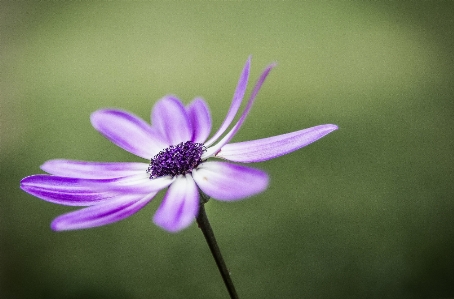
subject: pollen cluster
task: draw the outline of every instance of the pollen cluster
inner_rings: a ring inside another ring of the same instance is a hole
[[[203,153],[206,149],[202,143],[195,143],[191,141],[189,141],[173,146],[173,145],[161,151],[151,159],[149,166],[146,172],[149,174],[149,178],[152,179],[163,176],[169,175],[173,177],[180,174],[184,174],[190,172],[202,162],[201,157]]]

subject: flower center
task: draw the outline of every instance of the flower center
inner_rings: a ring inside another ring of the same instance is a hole
[[[201,157],[203,153],[206,149],[202,143],[195,143],[191,141],[189,141],[173,146],[173,145],[161,151],[155,156],[153,157],[146,172],[150,174],[149,178],[152,179],[163,176],[169,175],[174,176],[190,172],[202,162]]]

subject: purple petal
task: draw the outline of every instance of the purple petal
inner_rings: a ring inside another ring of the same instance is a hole
[[[149,159],[155,155],[161,150],[167,146],[160,140],[159,135],[154,132],[149,124],[148,124],[140,118],[126,111],[109,109],[95,111],[91,116],[92,126],[112,142],[118,146],[136,155],[146,159]]]
[[[45,162],[40,168],[50,174],[67,177],[94,179],[104,179],[121,177],[133,175],[139,173],[144,173],[148,167],[148,164],[144,163],[130,163],[108,162],[94,162],[58,159],[54,159]]]
[[[35,175],[24,178],[21,182],[21,188],[28,193],[44,200],[58,204],[72,206],[88,206],[97,204],[108,200],[122,194],[146,194],[156,192],[169,186],[174,180],[171,176],[162,177],[150,180],[147,175],[138,175],[120,178],[108,179],[89,179],[71,178],[48,175]]]
[[[198,212],[199,206],[199,194],[195,183],[190,174],[186,174],[185,176],[182,175],[178,176],[174,183],[169,188],[162,202],[153,218],[155,224],[170,232],[177,232],[189,226],[194,220]]]
[[[153,108],[152,115],[152,124],[154,128],[156,128],[165,139],[167,143],[166,147],[191,140],[192,134],[192,128],[184,106],[178,98],[171,96],[166,96],[157,102]]]
[[[236,162],[242,162],[244,163],[265,161],[271,159],[284,155],[301,148],[323,137],[338,128],[336,125],[328,124],[317,126],[294,132],[267,138],[250,141],[228,144],[224,146],[216,156],[225,159]]]
[[[276,64],[271,64],[265,69],[256,84],[253,90],[246,106],[240,118],[233,128],[232,128],[230,132],[225,135],[218,143],[207,150],[202,157],[202,159],[207,158],[211,156],[216,154],[219,150],[233,138],[236,133],[240,128],[246,118],[259,91],[261,87],[272,68],[274,68]]]
[[[191,140],[196,143],[203,143],[208,137],[210,133],[211,129],[211,118],[209,110],[207,104],[200,98],[196,98],[186,107],[187,113],[191,123],[193,132],[192,138]]]
[[[215,199],[228,201],[242,199],[254,195],[263,191],[268,187],[268,175],[264,172],[260,170],[244,166],[221,162],[204,162],[195,170],[193,170],[192,175],[199,188],[206,194]]]
[[[251,57],[249,57],[245,64],[239,79],[229,110],[221,126],[218,130],[213,136],[212,138],[205,143],[205,146],[209,146],[215,142],[225,131],[231,123],[235,116],[240,106],[244,96],[246,90],[249,74],[250,69]]]
[[[118,193],[106,190],[99,190],[94,187],[94,180],[61,177],[48,175],[35,175],[24,178],[21,182],[21,188],[28,193],[42,199],[53,203],[71,206],[87,206],[100,203],[115,197]],[[108,180],[97,180],[100,181],[110,181]]]
[[[52,221],[51,228],[56,231],[70,230],[85,229],[109,224],[126,218],[137,212],[141,209],[153,198],[156,193],[152,193],[145,196],[140,196],[123,195],[105,203],[99,204],[62,215]]]

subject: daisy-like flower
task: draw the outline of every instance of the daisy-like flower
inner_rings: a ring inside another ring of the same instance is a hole
[[[116,222],[132,215],[144,207],[161,189],[169,188],[153,218],[155,224],[170,232],[177,232],[187,227],[193,222],[199,211],[199,189],[213,199],[224,201],[232,201],[246,198],[264,191],[268,185],[268,176],[264,171],[232,163],[207,160],[211,158],[219,158],[235,162],[245,163],[265,161],[292,152],[313,142],[337,129],[337,125],[327,124],[268,138],[236,143],[228,143],[240,128],[249,112],[259,90],[274,65],[269,65],[260,76],[241,115],[235,124],[225,135],[239,109],[246,90],[250,68],[250,57],[246,63],[240,76],[229,110],[223,123],[214,135],[208,139],[211,129],[211,117],[207,104],[200,98],[196,98],[186,106],[175,96],[166,96],[157,102],[152,110],[151,125],[133,114],[122,110],[112,109],[98,110],[91,115],[91,122],[94,128],[116,145],[131,153],[147,160],[149,163],[91,162],[59,159],[46,161],[40,168],[49,174],[34,175],[24,178],[21,182],[21,189],[39,198],[53,203],[70,206],[86,206],[84,208],[62,215],[53,220],[51,228],[56,231],[91,228]]]

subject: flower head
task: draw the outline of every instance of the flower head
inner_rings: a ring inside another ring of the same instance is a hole
[[[86,206],[84,208],[62,215],[53,220],[51,227],[57,231],[89,228],[109,224],[123,219],[135,213],[145,206],[161,189],[169,188],[153,218],[154,223],[166,230],[172,232],[180,231],[192,223],[199,210],[199,189],[209,196],[217,200],[228,201],[243,199],[264,191],[268,185],[268,175],[260,170],[241,165],[217,161],[209,161],[208,158],[219,158],[235,162],[248,163],[268,160],[291,152],[307,145],[336,130],[337,126],[330,124],[321,125],[290,133],[262,139],[236,143],[229,143],[241,126],[249,112],[259,90],[274,65],[269,65],[260,76],[239,119],[231,129],[225,134],[238,111],[246,91],[250,67],[250,57],[243,69],[228,112],[223,123],[213,136],[208,140],[211,129],[211,117],[206,103],[199,97],[186,106],[175,96],[166,96],[157,102],[153,108],[151,116],[151,125],[140,118],[128,112],[115,109],[105,109],[96,111],[90,116],[93,127],[116,145],[131,153],[147,160],[147,163],[92,162],[58,159],[45,162],[40,168],[49,174],[34,175],[24,178],[21,182],[21,189],[39,198],[54,203],[71,206]]]

